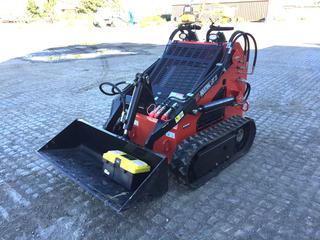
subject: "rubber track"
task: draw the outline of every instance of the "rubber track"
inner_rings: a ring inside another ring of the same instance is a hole
[[[189,168],[191,164],[192,160],[199,150],[200,150],[211,142],[217,141],[220,138],[238,129],[245,124],[251,120],[239,116],[235,116],[230,118],[219,123],[213,127],[208,128],[199,132],[194,135],[189,137],[184,140],[178,145],[173,157],[171,164],[171,168],[178,178],[180,180],[185,184],[188,184],[187,176]]]

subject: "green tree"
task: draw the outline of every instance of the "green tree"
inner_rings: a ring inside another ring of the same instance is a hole
[[[36,4],[35,0],[28,0],[27,5],[27,10],[32,17],[40,17],[52,15],[53,13],[54,6],[56,5],[57,1],[58,0],[47,0],[44,5],[44,9],[45,10],[41,11],[39,6]]]
[[[47,0],[47,1],[44,6],[44,12],[46,15],[54,13],[53,12],[53,10],[56,4],[57,4],[57,0]]]
[[[35,2],[35,0],[28,0],[27,5],[27,10],[28,12],[32,17],[41,16],[41,13],[39,7]]]

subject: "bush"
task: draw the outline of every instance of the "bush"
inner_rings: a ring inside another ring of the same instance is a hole
[[[141,27],[145,27],[157,25],[160,25],[166,22],[167,21],[159,16],[148,16],[150,17],[146,17],[142,19],[139,23],[139,24]]]
[[[44,5],[44,9],[45,10],[41,11],[39,6],[36,4],[35,0],[28,0],[27,5],[27,10],[32,17],[42,17],[50,15],[53,13],[53,9],[57,2],[57,0],[47,0]]]
[[[57,0],[47,0],[47,1],[44,6],[44,13],[45,15],[52,14],[53,12],[53,10],[56,4],[57,4]]]
[[[33,17],[41,16],[41,14],[39,6],[38,7],[34,0],[28,0],[27,5],[27,10],[29,14]]]
[[[81,13],[93,13],[97,12],[98,8],[102,8],[107,7],[115,10],[119,10],[122,9],[122,5],[121,0],[80,0],[80,4],[79,11]]]
[[[79,12],[84,13],[91,13],[96,12],[98,8],[105,7],[107,4],[106,0],[81,0],[80,3],[80,7]]]

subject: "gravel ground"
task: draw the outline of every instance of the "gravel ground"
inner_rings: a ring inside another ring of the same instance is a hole
[[[320,48],[315,47],[297,46],[292,41],[290,46],[272,46],[260,49],[258,65],[255,74],[250,77],[252,88],[249,116],[256,120],[257,134],[253,147],[249,153],[226,169],[218,176],[197,190],[189,191],[178,185],[170,178],[168,193],[159,199],[141,204],[120,214],[115,213],[62,175],[49,163],[43,160],[35,151],[76,118],[82,118],[98,126],[103,124],[108,115],[110,99],[99,93],[98,84],[106,79],[114,81],[132,79],[135,73],[141,71],[155,60],[161,53],[164,47],[160,45],[121,43],[105,46],[137,53],[133,55],[110,56],[87,60],[59,61],[51,63],[29,61],[22,58],[11,59],[0,64],[0,130],[0,239],[187,239],[320,239],[320,132],[319,128]],[[319,43],[314,40],[300,43]]]

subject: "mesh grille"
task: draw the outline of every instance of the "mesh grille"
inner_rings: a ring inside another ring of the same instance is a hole
[[[153,89],[156,94],[162,99],[167,97],[172,91],[184,94],[190,92],[201,83],[205,75],[209,72],[211,68],[217,61],[223,49],[219,46],[211,44],[194,44],[178,42],[170,44],[158,64],[150,75]]]

